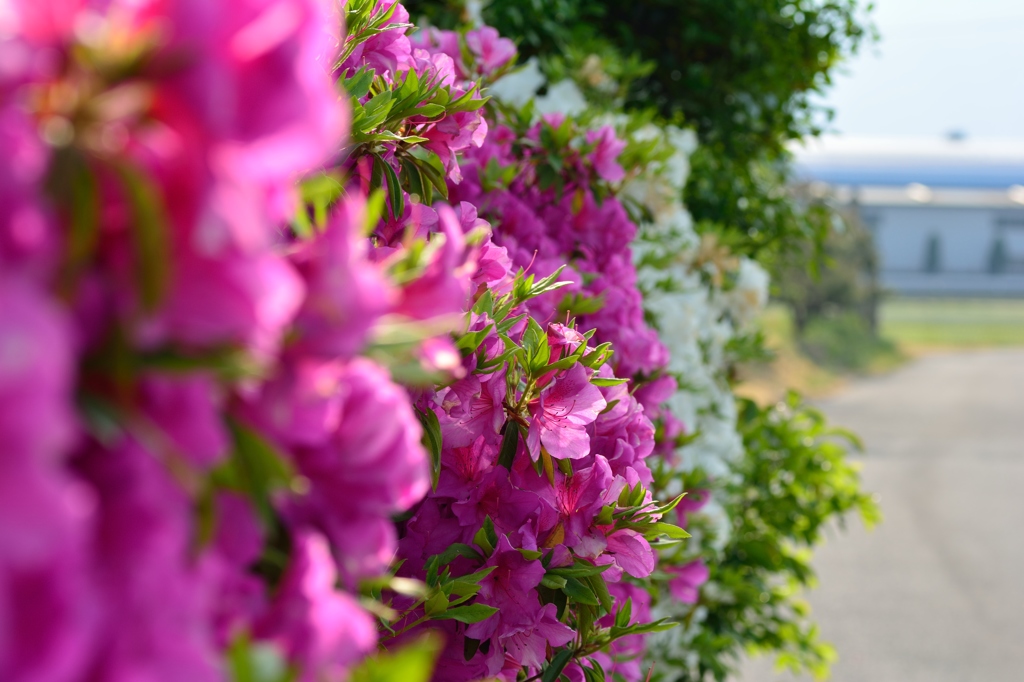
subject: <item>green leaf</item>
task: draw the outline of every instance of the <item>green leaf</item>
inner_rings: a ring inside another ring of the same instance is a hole
[[[530,317],[522,338],[522,346],[526,352],[526,368],[532,372],[542,372],[547,366],[550,358],[550,347],[545,331],[534,318]]]
[[[614,621],[616,626],[621,627],[628,627],[632,612],[632,598],[627,598],[621,608],[616,612]]]
[[[432,490],[436,491],[441,467],[442,435],[438,419],[435,412],[431,409],[423,411],[416,407],[416,412],[423,429],[423,443],[431,457]]]
[[[375,96],[364,105],[357,106],[358,102],[353,102],[353,120],[351,125],[354,138],[357,138],[356,133],[366,134],[379,126],[385,121],[393,106],[392,93],[388,90]]]
[[[610,629],[610,633],[613,639],[636,634],[645,634],[666,631],[675,628],[680,623],[667,619],[662,619],[649,623],[636,624],[626,627],[622,627],[614,626]]]
[[[443,648],[443,638],[437,634],[431,633],[396,651],[386,652],[379,652],[371,658],[367,659],[350,674],[349,682],[429,682],[438,656]]]
[[[235,420],[229,420],[229,427],[234,438],[234,448],[230,460],[214,473],[215,478],[225,479],[241,487],[252,499],[268,523],[273,522],[274,512],[270,502],[271,494],[275,489],[289,487],[294,477],[294,473],[287,458],[278,451],[256,431]]]
[[[661,522],[653,523],[643,532],[646,539],[650,540],[662,535],[668,536],[673,539],[681,540],[691,537],[689,533],[683,529],[675,525]]]
[[[491,332],[493,324],[488,324],[484,329],[473,332],[468,332],[460,336],[456,342],[456,346],[462,351],[468,353],[472,353],[476,351]]]
[[[541,682],[556,682],[564,669],[574,655],[574,651],[567,648],[559,651],[545,669],[541,677]]]
[[[541,585],[542,585],[551,589],[559,590],[565,587],[567,583],[567,578],[551,573],[547,573],[541,581]]]
[[[520,434],[518,425],[514,422],[508,421],[505,425],[505,430],[500,449],[497,463],[510,471],[512,470],[514,459],[518,451]]]
[[[612,613],[613,603],[611,597],[604,579],[599,575],[594,575],[584,579],[589,585],[598,599],[602,607],[608,613]]]
[[[483,621],[497,613],[498,609],[493,607],[482,604],[474,604],[450,608],[445,612],[432,617],[434,620],[446,620],[450,619],[467,624],[471,624]]]
[[[60,289],[63,295],[70,297],[78,285],[78,278],[91,263],[99,237],[99,185],[86,159],[80,151],[72,147],[62,147],[53,152],[50,174],[47,180],[47,190],[57,204],[66,208],[67,233],[64,261],[60,270]]]
[[[228,653],[228,669],[232,682],[286,682],[290,676],[287,662],[273,645],[262,643],[253,643],[247,633],[243,631],[232,640]]]
[[[443,198],[448,199],[447,171],[437,154],[422,147],[414,147],[408,151],[412,157],[416,159],[416,165],[433,186]]]
[[[425,177],[414,159],[410,157],[403,157],[402,162],[402,174],[403,186],[410,195],[410,197],[417,197],[421,203],[428,206],[432,204],[433,198],[433,186],[427,178]]]
[[[424,605],[424,610],[425,614],[432,617],[436,617],[448,610],[449,601],[446,595],[442,592],[438,592],[429,598]]]
[[[364,236],[370,235],[377,227],[381,219],[383,212],[385,200],[385,194],[382,189],[378,188],[371,192],[366,202],[365,209],[365,223],[363,232]]]
[[[555,574],[567,577],[573,577],[580,578],[599,575],[610,568],[610,564],[600,565],[589,564],[584,559],[577,559],[574,566],[550,568],[549,572]]]
[[[473,541],[483,552],[486,556],[490,556],[494,550],[494,544],[491,540],[485,528],[480,528],[474,535]]]
[[[587,604],[597,606],[601,603],[593,590],[578,579],[573,577],[565,577],[566,585],[561,589],[569,598],[578,603]]]
[[[623,378],[614,378],[592,377],[590,383],[596,386],[603,387],[616,386],[628,383],[629,379]]]
[[[371,85],[374,77],[376,75],[374,69],[367,67],[362,67],[353,75],[345,79],[344,84],[345,91],[354,99],[360,99],[368,94]]]
[[[417,116],[428,118],[435,118],[445,113],[445,107],[437,104],[425,104],[418,107],[410,112],[410,117]]]
[[[477,594],[480,589],[479,583],[496,569],[496,566],[490,566],[471,574],[454,580],[451,584],[451,589],[452,593],[460,597],[468,598]]]
[[[170,228],[156,186],[140,172],[124,164],[116,164],[118,175],[126,192],[132,215],[131,221],[136,261],[135,275],[144,308],[149,311],[154,310],[164,298],[170,279],[169,267],[171,260],[168,256],[170,249]]]
[[[388,190],[389,205],[391,210],[392,216],[396,219],[400,219],[405,211],[405,202],[403,190],[399,179],[393,168],[379,154],[373,154],[374,170],[377,171],[378,167],[383,174]]]
[[[584,673],[585,682],[605,682],[606,678],[604,670],[597,662],[592,659],[588,659],[591,667],[581,666]]]
[[[456,558],[460,556],[478,561],[483,561],[483,556],[469,545],[462,543],[454,543],[447,548],[442,554],[438,555],[440,565],[445,565],[452,562]]]

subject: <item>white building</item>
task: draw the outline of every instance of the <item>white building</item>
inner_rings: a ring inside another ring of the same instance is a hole
[[[856,207],[864,224],[873,232],[880,257],[881,280],[884,287],[905,295],[1024,296],[1024,140],[1002,140],[823,137],[794,150],[798,178],[829,186],[838,200]]]

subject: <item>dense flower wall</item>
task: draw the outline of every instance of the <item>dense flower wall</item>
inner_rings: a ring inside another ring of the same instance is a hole
[[[588,178],[616,181],[618,144],[609,130],[587,136],[573,162],[580,192],[540,191],[524,209],[540,231],[553,235],[583,212],[586,235],[546,246],[506,227],[493,240],[476,204],[448,193],[466,182],[458,155],[476,149],[476,181],[488,150],[503,168],[511,151],[498,149],[509,128],[490,129],[474,79],[509,66],[515,50],[491,30],[434,36],[420,47],[409,42],[405,12],[395,3],[352,2],[336,8],[311,0],[218,4],[158,0],[140,3],[18,3],[4,20],[2,114],[9,160],[2,218],[2,342],[3,628],[0,666],[4,679],[221,679],[275,666],[305,679],[341,678],[380,642],[388,648],[430,625],[449,635],[436,675],[440,680],[535,674],[556,665],[572,676],[595,676],[608,644],[661,626],[646,624],[645,598],[627,578],[651,575],[655,546],[685,535],[661,519],[678,501],[658,505],[646,490],[654,427],[624,382],[663,359],[664,350],[643,323],[628,246],[636,230],[613,199],[600,204],[585,186]],[[591,304],[585,326],[558,308],[565,296],[614,300],[616,318]],[[577,248],[588,251],[575,272],[587,285],[558,269]],[[591,339],[596,328],[624,350]],[[526,134],[539,141],[555,123]],[[610,239],[598,228],[616,220]]]
[[[683,652],[701,626],[699,596],[732,525],[720,496],[743,447],[727,373],[730,346],[766,299],[767,277],[753,261],[737,259],[694,231],[680,199],[693,139],[685,130],[587,114],[567,82],[538,97],[536,71],[514,73],[515,45],[484,25],[459,33],[413,28],[395,0],[244,0],[224,4],[195,0],[21,1],[0,18],[0,140],[6,152],[0,209],[0,678],[15,680],[412,679],[399,652],[422,651],[437,680],[647,678],[650,638]]]

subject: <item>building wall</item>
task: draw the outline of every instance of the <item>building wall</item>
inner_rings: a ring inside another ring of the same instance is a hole
[[[910,294],[1024,296],[1024,209],[911,206],[863,206],[860,212],[865,224],[873,232],[880,259],[880,268],[883,285],[897,292]]]

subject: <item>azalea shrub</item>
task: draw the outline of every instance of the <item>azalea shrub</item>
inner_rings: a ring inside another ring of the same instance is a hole
[[[549,99],[516,85],[516,46],[489,26],[417,30],[395,0],[69,1],[20,0],[0,20],[0,139],[8,152],[0,192],[0,457],[0,677],[6,680],[150,679],[163,680],[643,680],[653,673],[645,655],[673,632],[690,632],[670,657],[688,658],[727,535],[710,526],[729,517],[755,436],[741,436],[725,370],[742,351],[749,318],[764,301],[764,272],[695,233],[679,200],[692,136],[658,121],[557,111]]]

